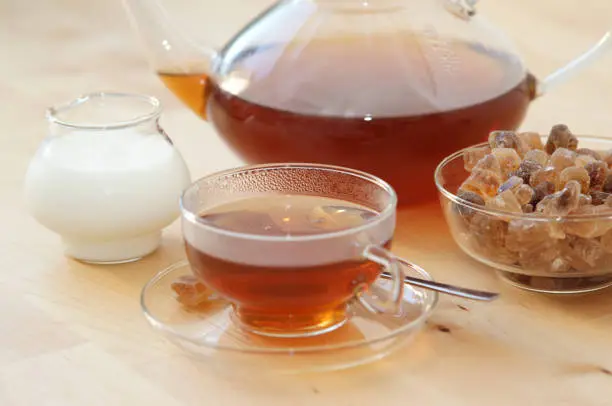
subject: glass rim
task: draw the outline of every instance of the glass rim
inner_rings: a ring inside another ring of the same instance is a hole
[[[612,210],[607,214],[573,214],[562,216],[545,215],[541,213],[516,213],[490,208],[475,204],[461,198],[456,194],[450,191],[442,185],[443,171],[451,162],[463,157],[463,153],[469,149],[487,146],[488,142],[482,142],[459,150],[448,156],[439,163],[434,172],[434,182],[439,192],[447,199],[458,205],[465,206],[479,213],[491,216],[508,218],[518,220],[527,220],[535,222],[551,222],[549,221],[562,222],[572,221],[577,222],[599,220],[612,220]],[[576,135],[579,140],[591,140],[606,141],[612,143],[612,138],[602,136],[588,135]],[[545,135],[540,136],[545,137]]]
[[[290,242],[313,241],[344,236],[363,231],[379,224],[394,214],[397,206],[397,194],[390,184],[380,178],[366,172],[344,167],[332,165],[308,163],[274,163],[270,164],[262,164],[241,166],[213,173],[195,181],[182,192],[179,202],[182,218],[190,222],[198,225],[209,231],[229,237],[261,241],[278,242]],[[319,234],[295,236],[272,236],[227,230],[213,225],[202,220],[198,214],[186,208],[184,202],[188,193],[190,193],[203,182],[222,178],[233,174],[246,173],[254,171],[260,171],[284,169],[292,169],[303,169],[320,170],[330,172],[338,172],[357,177],[375,184],[388,193],[390,198],[385,207],[372,218],[366,220],[358,226],[335,231],[323,232]]]
[[[157,118],[161,115],[162,107],[161,102],[155,97],[148,95],[136,93],[108,92],[101,91],[83,94],[70,101],[50,107],[46,111],[46,118],[51,123],[60,125],[65,127],[88,130],[122,129],[134,126]],[[107,124],[83,124],[72,121],[59,118],[58,114],[83,104],[94,99],[102,99],[104,98],[116,99],[123,98],[128,98],[137,99],[147,102],[151,108],[149,112],[138,115],[131,119]]]

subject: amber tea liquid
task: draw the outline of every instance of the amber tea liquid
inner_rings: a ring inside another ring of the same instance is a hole
[[[401,204],[429,201],[436,195],[433,177],[434,168],[444,157],[457,150],[485,140],[490,131],[498,129],[516,129],[523,120],[528,105],[535,95],[535,78],[523,71],[512,56],[492,51],[471,43],[438,40],[437,48],[426,46],[428,39],[412,35],[392,36],[378,35],[366,38],[342,38],[313,40],[306,45],[285,45],[282,51],[272,45],[250,49],[237,55],[219,74],[224,82],[215,83],[202,74],[182,75],[161,72],[160,77],[173,92],[202,117],[211,121],[232,149],[250,163],[307,162],[341,165],[369,172],[391,183],[398,193]]]
[[[346,303],[353,297],[356,287],[361,283],[371,284],[381,272],[381,265],[361,259],[359,255],[332,263],[320,263],[326,249],[332,249],[325,238],[294,253],[288,264],[265,266],[265,258],[277,257],[282,254],[283,244],[267,245],[266,252],[258,252],[251,256],[237,238],[232,248],[233,258],[218,258],[205,242],[198,244],[188,240],[186,244],[187,255],[194,271],[206,284],[235,304],[237,317],[242,325],[260,332],[300,333],[311,331],[328,331],[346,320]],[[377,214],[369,209],[345,201],[322,197],[293,195],[285,196],[267,195],[242,200],[219,206],[201,214],[201,220],[221,230],[251,234],[255,236],[280,237],[314,236],[326,233],[348,229],[361,225]],[[258,264],[248,263],[256,255]]]

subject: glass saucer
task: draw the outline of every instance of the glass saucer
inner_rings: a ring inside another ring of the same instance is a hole
[[[208,301],[194,309],[186,308],[177,301],[171,284],[182,276],[193,275],[187,261],[181,261],[161,271],[144,286],[141,296],[141,304],[145,317],[151,325],[184,350],[220,367],[245,371],[252,367],[259,373],[271,371],[285,373],[337,370],[361,365],[381,359],[408,342],[420,331],[436,305],[438,298],[437,293],[408,285],[404,288],[403,309],[401,314],[394,316],[370,313],[356,302],[349,305],[349,320],[345,325],[329,333],[316,336],[295,338],[278,338],[262,336],[243,330],[232,321],[233,308],[229,302],[212,294]],[[404,268],[407,276],[432,279],[424,270],[415,268]],[[390,289],[392,283],[379,277],[373,289]]]

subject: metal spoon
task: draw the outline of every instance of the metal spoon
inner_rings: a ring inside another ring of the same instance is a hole
[[[493,301],[499,297],[498,293],[489,292],[465,288],[437,282],[406,276],[404,279],[405,283],[431,290],[471,300],[486,301]],[[422,268],[402,258],[396,257],[399,262],[408,267],[424,272]],[[387,272],[383,272],[381,276],[386,279],[391,279],[391,275]]]
[[[447,284],[406,276],[403,281],[408,284],[443,293],[472,300],[485,301],[492,301],[499,297],[498,293],[489,292],[459,287]],[[331,214],[336,214],[340,212],[352,212],[360,216],[366,220],[376,215],[376,213],[366,211],[347,206],[332,205],[320,206],[325,211]],[[427,273],[420,267],[402,258],[396,257],[394,258],[406,267]],[[386,279],[391,279],[391,275],[387,272],[383,272],[381,276]]]

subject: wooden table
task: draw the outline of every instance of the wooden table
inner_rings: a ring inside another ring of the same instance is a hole
[[[163,245],[156,253],[136,264],[108,267],[86,265],[64,258],[58,238],[38,225],[24,210],[21,189],[26,164],[47,131],[43,108],[88,91],[107,89],[148,93],[160,97],[167,107],[162,121],[186,159],[195,177],[240,163],[206,124],[179,105],[149,70],[118,1],[43,0],[35,2],[5,0],[0,3],[1,55],[0,86],[3,102],[0,111],[0,225],[0,405],[114,406],[125,405],[377,405],[612,405],[612,289],[581,297],[560,298],[526,293],[500,283],[491,270],[471,260],[455,246],[442,222],[422,213],[435,207],[401,211],[396,251],[422,265],[438,279],[502,292],[504,298],[488,306],[445,298],[415,344],[376,364],[341,372],[277,377],[218,375],[205,364],[193,361],[153,332],[142,317],[137,299],[142,286],[155,272],[183,257],[178,223],[166,232]],[[543,76],[592,44],[606,29],[611,28],[612,4],[609,0],[517,0],[509,2],[483,2],[478,9],[514,37],[533,73]],[[534,103],[524,127],[544,131],[559,121],[583,133],[612,134],[612,56],[568,85]],[[234,27],[224,23],[223,16],[200,25],[221,37]],[[192,16],[204,11],[206,0],[193,0],[190,7],[179,10]],[[260,5],[254,1],[235,0],[246,16]]]

